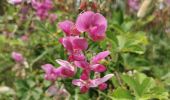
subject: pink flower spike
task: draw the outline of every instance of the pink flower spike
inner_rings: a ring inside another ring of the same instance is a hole
[[[72,21],[66,20],[67,21],[59,22],[58,26],[62,31],[66,33],[67,36],[70,36],[71,34],[71,30],[74,25],[74,23]]]
[[[106,89],[107,88],[107,84],[105,83],[103,83],[98,86],[98,87],[101,91]]]
[[[93,41],[99,41],[104,39],[105,38],[105,34],[107,27],[107,21],[104,16],[99,13],[95,13],[91,11],[87,11],[79,15],[76,21],[76,25],[77,29],[81,32],[88,32],[89,34],[89,35]]]
[[[16,62],[22,63],[24,60],[24,58],[22,54],[17,52],[12,52],[12,57],[15,61]]]
[[[110,52],[108,51],[103,51],[105,52],[101,52],[94,57],[92,59],[92,63],[95,64],[99,63],[99,62],[110,54]]]

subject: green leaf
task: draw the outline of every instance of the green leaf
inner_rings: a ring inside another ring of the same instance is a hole
[[[120,88],[117,88],[115,91],[114,89],[113,98],[120,100],[120,99],[123,100],[121,99],[128,100],[133,100],[134,97],[131,95],[130,91]]]

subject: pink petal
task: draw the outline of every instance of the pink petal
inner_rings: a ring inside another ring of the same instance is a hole
[[[89,28],[91,24],[92,20],[93,17],[95,13],[91,11],[87,11],[79,15],[76,21],[76,26],[79,31],[82,32],[88,31]]]
[[[110,78],[114,76],[114,74],[107,74],[109,75],[105,75],[103,78],[99,78],[97,79],[91,80],[91,84],[88,86],[92,87],[96,87],[101,84],[105,82],[110,79]]]
[[[80,79],[74,79],[72,82],[72,84],[80,87],[84,85],[84,81]]]
[[[60,40],[63,46],[70,52],[74,51],[73,50],[72,43],[72,38],[70,37],[64,37],[66,38],[62,38],[62,40]]]
[[[16,52],[12,52],[12,57],[16,62],[20,62],[21,63],[24,59],[24,58],[21,53]]]
[[[44,64],[46,65],[42,65],[41,67],[45,72],[46,73],[50,73],[53,68],[54,68],[53,65],[49,64]]]
[[[82,86],[81,88],[80,86],[80,91],[81,93],[85,93],[88,92],[89,88],[88,86]]]
[[[103,83],[98,86],[100,90],[105,90],[107,88],[107,84],[105,83]]]
[[[106,71],[106,67],[100,64],[95,64],[91,66],[92,70],[96,72],[102,72]]]
[[[88,45],[88,44],[86,40],[87,39],[81,38],[75,38],[73,41],[73,47],[74,49],[83,50],[87,49]]]
[[[71,53],[70,57],[69,55],[69,60],[72,61],[81,61],[85,60],[85,58],[84,54],[80,51],[76,52]]]
[[[75,66],[85,69],[89,68],[89,63],[85,61],[74,61]]]
[[[91,28],[89,32],[89,35],[93,41],[99,41],[104,39],[105,37],[105,26],[103,25],[98,26],[96,28],[96,26]]]
[[[72,21],[66,20],[67,21],[59,22],[58,26],[61,30],[65,32],[67,36],[71,35],[71,29],[74,25],[74,23]]]
[[[84,69],[80,77],[82,80],[88,80],[89,79],[90,71],[91,70]]]
[[[63,68],[61,72],[61,74],[65,77],[70,77],[74,76],[75,72],[69,69]]]
[[[111,53],[108,51],[103,51],[105,52],[101,52],[94,57],[92,59],[92,63],[96,64],[97,63],[98,63],[103,59],[109,55]]]
[[[61,65],[61,67],[67,68],[68,69],[72,71],[74,71],[74,67],[67,61],[59,59],[55,60],[57,61],[57,63]]]

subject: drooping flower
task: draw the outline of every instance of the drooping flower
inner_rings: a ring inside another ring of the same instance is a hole
[[[75,79],[72,81],[72,85],[73,84],[80,87],[80,91],[83,93],[87,92],[89,89],[90,88],[98,87],[102,90],[106,89],[107,86],[105,82],[110,79],[113,75],[114,74],[109,74],[101,78],[97,78],[92,80],[91,79],[85,80],[79,79]]]
[[[106,67],[104,65],[100,64],[100,61],[109,55],[111,53],[109,51],[105,51],[103,52],[102,52],[96,55],[96,56],[92,58],[91,63],[89,63],[86,61],[74,61],[74,64],[78,67],[82,68],[83,70],[83,71],[80,78],[83,80],[88,80],[89,79],[90,71],[99,72],[100,73],[106,71]]]
[[[77,60],[75,61],[80,61],[85,59],[84,54],[83,55],[82,50],[86,50],[88,46],[88,44],[86,40],[86,39],[76,36],[76,37],[71,36],[69,37],[65,37],[60,39],[59,42],[65,47],[69,54],[69,59],[70,61],[74,61]]]
[[[79,15],[76,21],[76,25],[77,29],[81,32],[88,32],[89,34],[89,35],[93,41],[99,41],[104,39],[105,38],[105,34],[107,27],[107,21],[104,16],[99,13],[95,13],[91,11],[87,11]]]
[[[128,0],[128,6],[132,9],[136,11],[139,10],[140,4],[139,0]]]
[[[22,54],[17,52],[12,52],[12,57],[15,61],[16,62],[22,63],[24,60],[24,58]]]
[[[66,20],[62,22],[59,22],[58,27],[59,25],[59,28],[67,35],[65,36],[75,35],[79,35],[80,33],[77,29],[75,25],[72,21]]]

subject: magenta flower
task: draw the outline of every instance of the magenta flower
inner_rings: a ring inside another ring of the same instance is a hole
[[[49,14],[48,15],[48,11],[52,9],[53,8],[52,1],[50,0],[42,0],[41,2],[37,0],[32,0],[32,6],[36,11],[36,15],[40,17],[41,20],[43,20],[47,19]]]
[[[75,25],[72,21],[66,20],[62,22],[59,22],[58,27],[67,35],[65,36],[75,35],[79,35],[80,33],[77,29]]]
[[[49,16],[49,20],[52,25],[56,20],[57,18],[57,15],[55,14],[50,14]]]
[[[136,11],[139,9],[140,5],[140,4],[139,0],[128,0],[128,6],[132,9]]]
[[[59,77],[65,77],[63,78],[67,77],[71,77],[75,74],[76,70],[69,62],[62,60],[56,60],[59,65],[60,63],[60,67],[56,68],[52,65],[50,64],[46,64],[42,66],[42,68],[45,72],[45,79],[47,80],[54,81]]]
[[[8,4],[9,3],[14,5],[19,4],[24,0],[8,0]]]
[[[71,37],[66,37],[62,38],[59,40],[60,42],[68,52],[69,54],[69,60],[72,61],[76,61],[74,60],[79,61],[86,59],[85,58],[83,52],[82,54],[82,50],[83,50],[87,49],[88,45],[87,41],[85,40],[87,39],[81,38],[77,36],[76,37],[70,36]]]
[[[99,62],[110,54],[110,52],[109,51],[105,51],[103,52],[102,52],[98,54],[94,57],[92,58],[91,63],[89,63],[85,61],[74,61],[74,64],[78,67],[82,68],[83,70],[83,71],[80,78],[83,80],[88,80],[89,79],[90,71],[99,72],[100,73],[106,71],[106,67],[103,65],[99,63]]]
[[[99,41],[104,39],[105,38],[105,34],[107,27],[107,21],[104,16],[99,13],[95,13],[91,11],[87,11],[79,15],[77,19],[76,24],[77,29],[81,32],[88,32],[89,34],[89,35],[93,41]]]
[[[114,74],[109,74],[107,75],[102,78],[92,79],[94,80],[89,79],[89,80],[75,79],[72,81],[72,85],[73,84],[80,87],[81,94],[82,93],[84,93],[88,91],[90,87],[91,88],[92,88],[100,86],[99,88],[102,89],[100,90],[106,89],[107,86],[105,82],[110,79],[113,75]]]
[[[42,66],[42,68],[45,72],[45,78],[46,80],[55,81],[57,78],[58,77],[62,76],[61,75],[61,68],[56,68],[52,65],[50,64],[46,64]]]
[[[76,68],[73,66],[67,61],[62,60],[58,59],[60,60],[56,60],[59,65],[60,63],[60,67],[58,68],[61,68],[61,76],[64,77],[70,77],[74,76],[74,75],[76,72]]]
[[[15,61],[16,62],[22,63],[24,60],[24,58],[22,54],[17,52],[12,52],[12,57]]]

